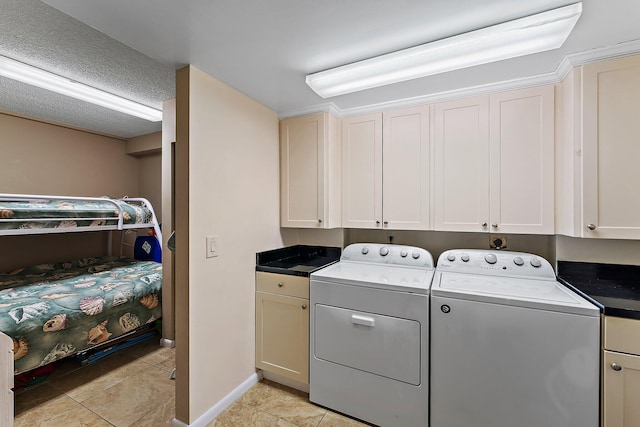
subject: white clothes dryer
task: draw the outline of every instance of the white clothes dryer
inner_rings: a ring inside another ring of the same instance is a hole
[[[430,253],[420,248],[406,246],[359,243],[345,247],[339,262],[311,274],[310,279],[310,401],[379,426],[396,427],[426,427],[428,423],[429,288],[434,274],[433,259]]]
[[[431,293],[431,394],[430,427],[599,427],[600,313],[598,308],[557,281],[552,266],[543,258],[526,253],[478,250],[451,250],[443,253],[439,258]]]

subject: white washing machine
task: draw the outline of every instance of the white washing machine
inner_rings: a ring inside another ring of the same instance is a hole
[[[424,249],[406,246],[359,243],[345,247],[339,262],[310,275],[310,401],[379,426],[396,427],[426,427],[428,422],[429,289],[434,272],[432,255]]]
[[[600,313],[598,308],[557,281],[552,266],[545,260],[535,255],[513,252],[474,250],[449,250],[439,257],[431,293],[431,427],[599,427]]]

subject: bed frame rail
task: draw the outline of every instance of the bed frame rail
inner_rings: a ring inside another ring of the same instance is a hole
[[[14,380],[14,367],[13,340],[7,335],[0,332],[0,426],[12,427],[14,420],[14,398],[13,394]]]
[[[114,208],[118,213],[117,220],[117,224],[98,226],[93,226],[62,228],[15,229],[7,230],[0,230],[0,236],[5,235],[15,235],[38,234],[60,233],[117,230],[121,231],[126,230],[148,228],[153,228],[158,241],[162,244],[162,234],[155,213],[151,204],[146,198],[131,198],[125,197],[121,199],[111,199],[104,197],[85,197],[63,196],[39,195],[11,194],[0,193],[0,202],[25,202],[37,200],[86,201],[95,201],[112,204]],[[124,211],[116,200],[134,204],[138,204],[148,209],[151,213],[152,221],[147,223],[133,224],[128,224],[124,223]],[[37,219],[29,219],[29,222],[39,222],[60,221],[60,218],[41,218]],[[63,219],[73,221],[94,220],[94,218],[75,217],[77,218],[68,217]],[[0,222],[20,222],[25,221],[22,219],[0,218]],[[110,219],[117,219],[115,216]]]

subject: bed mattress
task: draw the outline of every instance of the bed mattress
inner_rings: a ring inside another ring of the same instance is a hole
[[[14,344],[15,373],[21,373],[76,353],[127,333],[146,323],[150,323],[161,317],[160,295],[162,280],[161,264],[151,261],[143,261],[114,257],[82,259],[64,263],[36,265],[0,275],[0,331],[10,336]]]
[[[152,213],[148,208],[121,200],[104,198],[106,200],[39,200],[17,201],[0,201],[0,230],[27,229],[61,228],[114,226],[118,224],[120,208],[123,212],[123,224],[146,224],[152,222]]]

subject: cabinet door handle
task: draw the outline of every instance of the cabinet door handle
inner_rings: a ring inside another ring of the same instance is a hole
[[[280,282],[276,285],[280,288],[281,288],[285,285],[281,282]]]
[[[306,306],[308,305],[304,304],[300,307],[304,310],[308,307]]]
[[[498,228],[498,224],[497,223],[493,223],[492,226],[492,227],[497,229]]]
[[[611,364],[611,368],[615,371],[619,371],[622,370],[622,366],[614,362],[614,363]]]
[[[383,223],[386,227],[388,225],[388,221],[384,221]]]
[[[380,225],[380,221],[378,220],[376,220],[376,225]]]
[[[591,223],[592,224],[588,224],[587,228],[592,231],[596,229],[597,228],[595,224]]]
[[[319,224],[322,223],[322,219],[318,219],[318,222]]]
[[[487,222],[484,222],[480,225],[483,227],[487,227],[488,223],[487,225]]]

